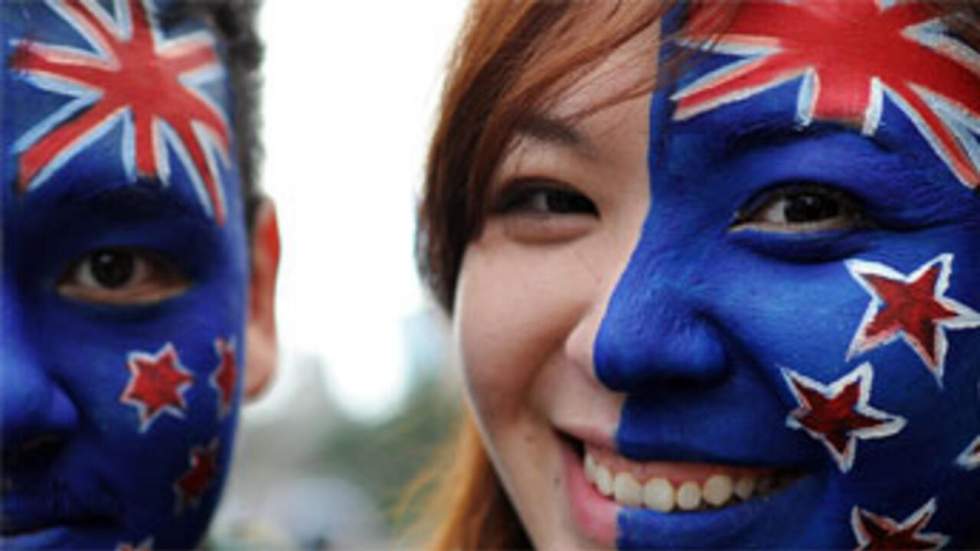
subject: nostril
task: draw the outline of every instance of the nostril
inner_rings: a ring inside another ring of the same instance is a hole
[[[17,373],[20,384],[15,387],[4,385],[0,399],[2,448],[3,471],[18,470],[32,470],[48,464],[60,451],[78,429],[79,419],[77,407],[62,387],[39,370],[25,369]]]

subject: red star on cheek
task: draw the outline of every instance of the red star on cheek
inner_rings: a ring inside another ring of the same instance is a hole
[[[209,381],[211,385],[218,393],[219,411],[219,418],[225,418],[231,410],[237,377],[237,365],[234,341],[217,338],[215,342],[215,350],[219,358],[219,364],[210,377]]]
[[[972,470],[980,468],[980,435],[978,435],[964,450],[957,458],[957,464],[967,470]]]
[[[883,264],[858,260],[847,261],[847,266],[853,278],[870,294],[872,298],[848,351],[848,359],[901,338],[910,346],[941,385],[947,351],[946,330],[979,327],[980,315],[967,306],[945,296],[952,270],[953,254],[943,254],[930,261],[908,276],[902,274]]]
[[[138,410],[140,421],[140,432],[146,432],[154,421],[165,412],[177,418],[183,418],[187,408],[183,395],[193,382],[193,374],[182,366],[176,351],[171,343],[167,343],[157,354],[134,352],[129,355],[127,366],[131,374],[129,381],[120,398],[121,403],[132,405]]]
[[[213,483],[219,471],[217,463],[218,439],[214,438],[206,447],[196,447],[191,450],[189,461],[189,469],[177,479],[173,486],[177,497],[176,509],[178,514],[183,511],[189,506],[197,506],[206,491]]]
[[[932,499],[901,523],[890,518],[878,515],[856,507],[852,508],[851,523],[860,550],[925,550],[942,548],[949,540],[948,536],[937,533],[921,533],[936,512],[936,499]]]
[[[829,385],[825,385],[788,369],[783,369],[784,377],[799,406],[788,415],[786,422],[790,428],[801,429],[825,445],[841,471],[846,472],[850,470],[854,461],[858,439],[874,439],[895,435],[905,426],[904,418],[885,413],[868,405],[873,374],[871,364],[866,363]]]

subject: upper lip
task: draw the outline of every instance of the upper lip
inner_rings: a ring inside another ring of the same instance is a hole
[[[581,456],[584,445],[607,449],[631,461],[639,463],[659,461],[664,462],[684,462],[766,468],[782,471],[802,472],[808,470],[808,466],[799,462],[774,461],[761,455],[759,451],[743,450],[727,450],[721,451],[712,448],[710,442],[648,442],[644,443],[642,456],[631,454],[620,449],[615,443],[612,437],[594,427],[569,427],[555,426],[560,437],[570,440]]]

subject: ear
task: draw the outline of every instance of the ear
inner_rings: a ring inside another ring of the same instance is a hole
[[[256,216],[251,243],[251,269],[250,296],[246,340],[246,366],[244,395],[246,399],[254,399],[269,383],[276,370],[278,355],[278,347],[275,314],[275,291],[280,254],[280,243],[277,218],[274,205],[268,198],[264,198],[256,211]]]

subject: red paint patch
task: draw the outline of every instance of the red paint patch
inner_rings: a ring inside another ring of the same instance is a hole
[[[174,489],[177,496],[177,503],[176,507],[178,514],[190,506],[196,507],[205,493],[212,485],[219,471],[217,461],[218,439],[214,438],[207,447],[196,447],[191,450],[189,458],[189,468],[174,484]]]
[[[234,341],[217,338],[214,344],[219,360],[218,366],[211,375],[209,381],[212,387],[216,390],[218,395],[219,417],[224,418],[230,413],[235,391],[238,370],[237,365],[235,345]]]

